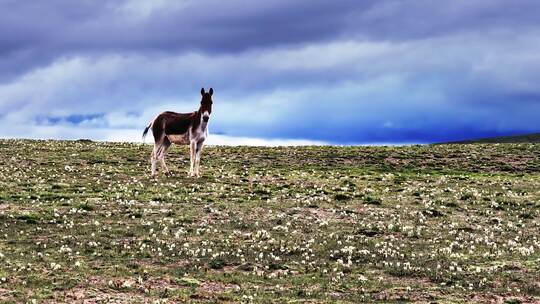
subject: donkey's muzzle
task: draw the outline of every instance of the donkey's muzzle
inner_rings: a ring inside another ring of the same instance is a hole
[[[204,122],[208,122],[209,120],[209,116],[203,116],[203,120]]]

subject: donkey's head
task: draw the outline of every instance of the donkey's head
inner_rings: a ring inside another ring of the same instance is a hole
[[[212,88],[207,92],[206,93],[204,88],[201,88],[201,95],[202,95],[200,111],[202,119],[204,122],[208,122],[212,111],[212,103],[213,88]]]

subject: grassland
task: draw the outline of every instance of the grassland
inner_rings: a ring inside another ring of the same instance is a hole
[[[528,134],[509,136],[503,136],[487,138],[483,138],[470,140],[458,141],[452,143],[455,144],[460,144],[483,143],[540,143],[540,133],[532,133]]]
[[[0,149],[0,302],[115,302],[119,303],[230,302],[440,302],[488,302],[527,303],[540,301],[540,144],[410,146],[406,147],[303,147],[299,148],[209,147],[203,152],[203,178],[187,178],[188,161],[185,147],[173,147],[168,162],[174,176],[149,179],[149,145],[63,141],[1,140]]]

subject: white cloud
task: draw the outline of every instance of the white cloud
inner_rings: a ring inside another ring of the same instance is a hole
[[[126,20],[137,21],[143,20],[148,18],[157,13],[176,11],[186,7],[190,1],[184,0],[183,1],[177,0],[154,0],[150,1],[132,0],[127,0],[117,7],[115,8],[120,14],[124,16]]]
[[[260,56],[253,58],[256,64],[261,66],[261,68],[282,71],[315,70],[339,68],[353,63],[366,62],[378,58],[389,56],[394,56],[404,51],[404,44],[398,44],[386,42],[375,42],[346,40],[320,44],[315,44],[299,47],[280,49],[269,52],[261,52]],[[358,66],[357,69],[362,69],[362,66]]]
[[[250,137],[238,137],[213,134],[215,135],[209,135],[208,142],[209,145],[214,145],[237,146],[241,145],[250,146],[295,146],[318,145],[328,145],[328,143],[321,141],[308,140],[296,139],[281,139],[277,138],[271,139],[256,138]]]
[[[3,133],[0,138],[15,138],[38,139],[65,139],[69,140],[86,139],[99,141],[126,142],[142,143],[142,129],[122,128],[100,128],[84,127],[74,128],[66,125],[46,126],[34,126],[30,125],[15,128]],[[317,145],[328,145],[323,141],[319,141],[296,139],[278,139],[280,138],[269,139],[250,137],[237,137],[210,133],[209,137],[206,143],[208,145],[233,146],[294,146]],[[146,139],[145,143],[150,144],[154,143],[151,133]]]

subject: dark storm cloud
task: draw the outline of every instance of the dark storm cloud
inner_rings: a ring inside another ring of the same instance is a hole
[[[346,13],[354,8],[370,6],[368,1],[360,5],[355,1],[334,1],[331,5],[326,1],[277,1],[261,2],[229,1],[157,1],[157,5],[142,1],[55,1],[2,1],[0,15],[0,52],[2,56],[0,63],[3,73],[16,72],[41,64],[45,64],[58,57],[84,53],[127,52],[147,53],[158,52],[171,52],[198,51],[208,53],[234,53],[254,48],[275,47],[285,44],[296,44],[336,38],[343,34],[347,22]]]
[[[25,1],[5,0],[1,2],[0,21],[0,51],[3,56],[0,62],[3,73],[18,72],[25,68],[47,63],[57,57],[90,52],[169,52],[198,51],[209,53],[232,53],[245,51],[253,48],[278,47],[284,45],[294,45],[346,38],[378,40],[406,40],[471,30],[518,28],[539,25],[540,2],[536,1],[509,2],[500,0],[482,1],[356,1],[352,0],[330,1],[219,1],[215,0],[199,1],[76,1],[63,0],[43,1]]]
[[[448,34],[492,30],[509,30],[514,31],[520,28],[533,27],[540,25],[540,21],[537,17],[540,12],[540,2],[530,0],[510,2],[502,0],[482,0],[472,1],[464,0],[442,1],[420,0],[405,1],[399,0],[392,0],[388,1],[380,1],[366,10],[355,10],[351,22],[351,27],[355,26],[359,28],[358,33],[373,39],[383,39],[400,40],[421,39]]]
[[[61,49],[94,47],[107,50],[122,49],[199,49],[211,52],[233,50],[244,50],[251,47],[273,45],[283,43],[308,41],[332,37],[344,27],[346,21],[342,17],[346,12],[357,6],[356,1],[337,1],[330,4],[326,1],[277,1],[261,2],[229,1],[225,4],[221,1],[155,1],[164,5],[154,5],[140,1],[69,1],[36,1],[32,2],[10,1],[3,1],[0,21],[3,52],[32,47],[47,46]]]

